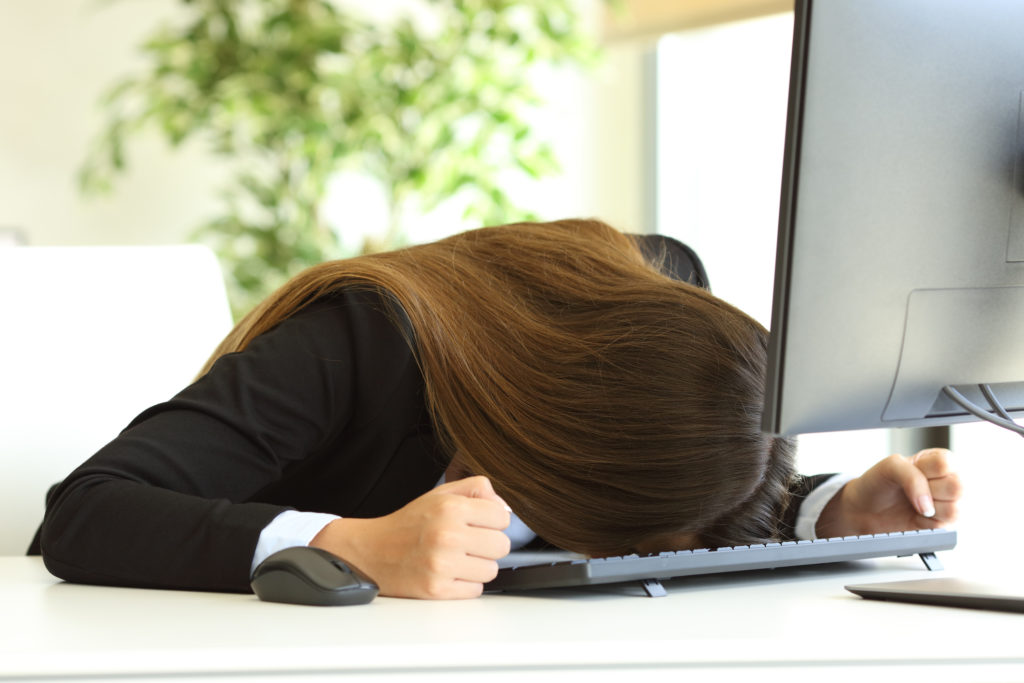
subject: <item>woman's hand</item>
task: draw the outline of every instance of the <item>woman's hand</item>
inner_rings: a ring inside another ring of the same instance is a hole
[[[816,532],[819,537],[827,537],[937,528],[954,522],[957,517],[957,503],[961,495],[960,479],[950,469],[948,458],[949,452],[944,449],[928,449],[918,453],[911,458],[893,455],[879,462],[858,478],[850,481],[825,507],[817,523]]]
[[[421,496],[390,515],[372,519],[344,518],[331,522],[309,544],[332,552],[357,568],[376,582],[383,596],[441,599],[477,597],[482,593],[483,585],[497,575],[497,560],[509,553],[510,541],[503,531],[510,523],[509,507],[495,493],[487,477],[475,476],[444,484]]]

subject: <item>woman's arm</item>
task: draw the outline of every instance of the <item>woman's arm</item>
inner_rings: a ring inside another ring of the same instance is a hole
[[[361,420],[361,411],[386,402],[390,384],[412,358],[393,324],[368,301],[347,295],[313,306],[256,339],[245,351],[223,357],[206,376],[167,402],[145,411],[119,436],[71,474],[52,495],[42,529],[42,552],[49,571],[66,580],[108,584],[247,591],[251,559],[260,531],[282,511],[303,501],[258,502],[268,488],[292,480],[291,495],[316,478],[316,469],[307,471],[312,453],[340,460],[351,456],[339,443],[351,420]],[[354,470],[376,475],[369,464],[353,463]]]
[[[957,505],[963,491],[958,476],[951,470],[947,451],[943,449],[927,449],[909,458],[899,455],[892,455],[876,464],[861,476],[848,482],[823,509],[816,526],[817,536],[822,537],[877,533],[916,529],[930,529],[942,527],[952,523],[957,519]]]
[[[781,534],[785,539],[820,538],[942,527],[955,522],[961,491],[959,479],[950,467],[947,450],[941,449],[927,449],[910,458],[894,455],[885,458],[859,477],[825,475],[799,476],[791,488],[791,499],[782,519]]]

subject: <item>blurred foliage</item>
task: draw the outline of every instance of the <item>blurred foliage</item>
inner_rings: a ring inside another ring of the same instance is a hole
[[[242,313],[289,277],[306,266],[344,255],[338,232],[324,221],[321,209],[330,178],[339,171],[354,170],[377,179],[386,190],[392,220],[387,234],[368,237],[360,251],[389,249],[402,244],[401,207],[411,198],[423,212],[456,195],[466,201],[466,217],[485,225],[533,217],[515,205],[498,181],[510,168],[537,178],[558,169],[551,147],[533,133],[525,115],[541,102],[525,76],[533,66],[545,63],[587,63],[596,56],[596,46],[583,30],[574,0],[413,0],[415,16],[405,14],[387,22],[371,22],[352,8],[326,0],[179,0],[173,22],[162,25],[141,45],[149,68],[116,84],[101,100],[107,119],[80,170],[80,185],[87,194],[110,191],[117,176],[127,170],[126,143],[142,130],[155,128],[175,147],[195,138],[231,164],[233,176],[222,192],[223,214],[197,229],[197,238],[213,246],[223,262],[235,313]]]

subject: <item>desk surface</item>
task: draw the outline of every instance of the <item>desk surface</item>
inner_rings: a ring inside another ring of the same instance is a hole
[[[108,588],[60,583],[46,572],[38,558],[1,557],[0,566],[0,679],[83,680],[115,675],[124,681],[187,677],[192,681],[215,680],[312,680],[344,673],[347,680],[515,680],[547,673],[560,680],[619,681],[631,675],[704,671],[718,680],[808,680],[827,675],[828,681],[865,680],[989,681],[1024,680],[1024,615],[867,601],[844,591],[847,583],[920,578],[927,575],[917,557],[684,579],[666,582],[668,597],[646,598],[633,586],[488,595],[471,601],[435,602],[379,598],[365,607],[320,608],[263,603],[248,595]],[[957,550],[946,554],[947,575],[953,575]]]

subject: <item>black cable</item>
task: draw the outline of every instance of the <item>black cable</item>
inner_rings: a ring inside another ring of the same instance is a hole
[[[1023,436],[1024,436],[1024,427],[1015,423],[1012,419],[1008,419],[991,413],[978,406],[964,396],[957,390],[951,386],[945,386],[942,391],[952,400],[973,415]]]

